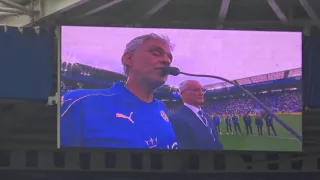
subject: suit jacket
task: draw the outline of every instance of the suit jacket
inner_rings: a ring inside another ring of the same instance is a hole
[[[205,126],[194,112],[189,108],[185,106],[181,108],[172,114],[171,114],[169,118],[173,126],[175,133],[177,137],[178,145],[180,149],[188,149],[209,150],[207,149],[214,150],[222,150],[223,146],[219,138],[219,134],[218,134],[216,126],[216,122],[209,116],[207,114],[205,115],[213,132],[214,138],[211,136],[209,129]]]

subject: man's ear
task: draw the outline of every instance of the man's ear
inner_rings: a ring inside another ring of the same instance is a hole
[[[179,93],[180,97],[182,97],[184,93],[184,91],[180,91],[179,89]]]
[[[123,55],[124,61],[123,63],[125,63],[123,64],[129,67],[133,67],[133,54],[128,52],[127,52]]]

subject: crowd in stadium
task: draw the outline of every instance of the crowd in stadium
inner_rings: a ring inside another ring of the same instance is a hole
[[[229,97],[225,97],[216,99],[211,101],[207,101],[202,108],[208,113],[211,114],[217,113],[218,115],[229,114],[241,114],[250,113],[250,114],[254,113],[255,109],[262,109],[258,104],[248,97],[244,96],[240,96],[236,97],[231,96]],[[302,112],[302,99],[300,91],[286,91],[284,92],[277,92],[261,94],[256,94],[255,96],[268,107],[272,109],[275,112]],[[165,102],[170,112],[175,111],[182,103],[169,103]],[[73,85],[69,81],[67,85],[75,86],[71,89],[79,89],[79,82]],[[68,89],[62,81],[63,88],[62,86],[62,94],[64,94],[65,89]]]
[[[226,114],[230,114],[237,113],[235,114],[255,113],[254,109],[261,109],[261,107],[251,99],[248,97],[245,96],[241,97],[226,97],[217,99],[212,101],[208,101],[203,107],[204,110],[210,114],[216,113],[220,115]],[[267,106],[274,110],[276,112],[302,112],[302,105],[301,92],[297,91],[288,91],[284,92],[269,93],[256,95],[260,101],[261,101]],[[179,106],[171,106],[166,103],[168,105],[171,112],[175,110]]]
[[[254,113],[255,109],[261,109],[261,107],[251,99],[245,96],[239,96],[237,97],[231,96],[221,98],[221,97],[211,101],[207,101],[203,108],[207,113],[212,114],[216,113],[219,115],[236,113],[237,114]],[[256,94],[259,100],[272,109],[276,112],[302,112],[302,99],[300,91],[286,91],[284,92],[277,92],[261,94]],[[102,75],[100,71],[94,70],[89,66],[86,66],[81,64],[77,64],[77,66],[73,66],[73,71],[71,71],[71,67],[70,63],[62,63],[63,71],[64,72],[74,73],[79,74],[79,72],[90,72],[90,78],[95,77],[95,81],[98,77],[97,74],[99,74],[103,77],[107,77],[109,76]],[[63,87],[61,88],[62,94],[69,89],[77,89],[83,86],[79,87],[79,83],[76,81],[64,79],[66,86],[62,82]],[[165,103],[168,107],[170,112],[175,111],[182,103]],[[98,83],[92,83],[86,82],[83,88],[101,88]],[[101,84],[101,86],[105,87],[105,84]],[[116,74],[112,77],[115,78]],[[108,71],[102,70],[104,72]],[[69,69],[69,71],[66,70]]]
[[[230,114],[237,113],[235,114],[254,113],[254,109],[261,109],[258,104],[251,99],[245,96],[241,97],[228,97],[215,99],[214,101],[207,101],[203,108],[207,113],[211,114],[216,113],[220,115],[227,113]],[[302,112],[302,99],[300,91],[287,91],[285,92],[276,92],[272,93],[260,94],[256,95],[264,104],[272,109],[276,112]],[[79,72],[87,72],[90,74],[90,78],[94,77],[95,81],[99,77],[108,77],[110,76],[110,72],[91,67],[86,65],[78,64],[76,66],[72,66],[70,63],[62,62],[62,72],[67,72],[72,73],[79,74]],[[67,86],[61,88],[62,90],[62,94],[69,89],[78,89],[79,85],[71,82],[73,81],[67,82],[69,80],[65,79],[64,80]],[[99,86],[99,83],[90,83],[86,82],[83,88],[100,88],[105,87],[105,84],[102,84],[102,87]],[[166,104],[171,112],[175,110],[180,105],[175,103],[171,104],[172,103]],[[298,69],[299,71],[290,70],[290,77],[293,75],[301,75],[300,73],[301,69]],[[123,80],[119,74],[115,74],[111,77],[114,79]],[[92,79],[88,80],[92,82]],[[107,76],[106,73],[109,73]]]
[[[301,97],[300,93],[296,91],[294,92],[287,92],[275,93],[261,94],[257,96],[265,105],[278,112],[302,112]],[[254,109],[261,109],[261,107],[251,99],[247,97],[237,97],[235,98],[228,98],[221,100],[219,100],[206,104],[205,107],[208,113],[212,114],[214,112],[219,114],[228,113],[228,114],[232,113],[243,114],[247,112],[254,113]]]
[[[252,130],[252,124],[256,125],[258,129],[258,135],[261,136],[263,135],[262,131],[263,121],[265,121],[267,129],[267,133],[269,136],[273,134],[273,135],[277,136],[276,130],[273,124],[273,119],[271,116],[264,114],[260,105],[256,103],[251,99],[245,96],[237,97],[220,97],[214,100],[208,101],[205,104],[202,108],[207,113],[212,115],[217,125],[217,131],[219,134],[223,134],[222,131],[226,131],[220,128],[220,123],[225,122],[227,129],[227,134],[231,134],[235,135],[242,134],[246,132],[247,135],[253,135]],[[259,94],[255,96],[275,113],[285,113],[302,112],[302,105],[301,92],[296,90],[297,91],[288,91]],[[181,103],[171,103],[165,102],[168,108],[170,113],[174,113],[181,105]],[[241,128],[239,123],[239,119],[243,119],[245,130]],[[256,114],[256,117],[253,118],[248,115],[251,114]]]

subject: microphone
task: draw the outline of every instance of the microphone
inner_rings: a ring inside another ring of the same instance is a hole
[[[163,74],[165,75],[169,75],[176,76],[180,74],[180,70],[178,68],[170,66],[165,66],[163,70]]]
[[[221,80],[229,83],[232,84],[237,87],[244,93],[248,96],[254,101],[258,104],[270,115],[281,125],[290,133],[294,136],[301,142],[302,142],[302,135],[301,135],[296,131],[288,124],[278,116],[274,113],[273,113],[271,109],[265,105],[256,97],[246,89],[240,85],[235,81],[232,81],[218,76],[210,75],[194,74],[182,72],[178,69],[180,68],[170,66],[166,66],[163,71],[164,74],[167,75],[177,76],[177,75],[181,74],[189,76],[198,77],[202,77],[213,78]]]

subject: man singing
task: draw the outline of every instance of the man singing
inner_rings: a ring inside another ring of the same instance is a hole
[[[223,149],[223,145],[220,141],[216,123],[210,116],[201,109],[201,105],[203,105],[204,101],[204,95],[205,91],[199,82],[194,80],[189,80],[181,83],[179,90],[184,103],[184,106],[171,115],[170,118],[172,124],[178,140],[179,148],[184,149],[197,149],[202,150],[206,149],[215,150],[219,150]]]
[[[134,38],[128,43],[124,51],[122,58],[122,62],[127,79],[127,83],[118,83],[108,89],[86,89],[76,90],[68,93],[62,98],[61,117],[61,147],[96,147],[119,148],[153,148],[174,149],[177,147],[176,138],[172,127],[167,115],[167,110],[164,104],[153,96],[154,91],[165,83],[168,76],[163,74],[163,69],[165,65],[170,65],[172,61],[171,46],[168,40],[156,34],[148,34]]]

